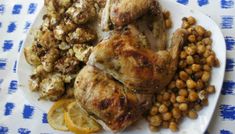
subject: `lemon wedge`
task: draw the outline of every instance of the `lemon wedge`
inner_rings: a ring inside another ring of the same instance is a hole
[[[57,130],[66,131],[68,131],[68,127],[67,129],[64,118],[64,114],[66,110],[66,106],[72,102],[76,100],[70,99],[63,99],[61,100],[60,100],[54,103],[53,105],[50,109],[48,113],[48,116],[47,117],[49,125],[53,128]]]
[[[68,105],[67,110],[64,115],[65,123],[70,131],[71,131],[77,134],[87,134],[97,132],[102,129],[101,128],[100,125],[97,123],[92,119],[89,116],[86,112],[84,112],[76,102],[73,102]]]

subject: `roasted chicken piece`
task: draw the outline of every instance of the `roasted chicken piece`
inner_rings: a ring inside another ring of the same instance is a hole
[[[166,51],[160,51],[156,52],[150,49],[143,47],[143,41],[140,37],[141,33],[133,26],[129,26],[122,31],[117,31],[108,39],[104,40],[97,45],[93,50],[88,60],[88,64],[94,66],[103,71],[113,76],[117,80],[124,84],[127,88],[133,91],[141,93],[152,93],[162,89],[168,84],[174,75],[177,68],[178,61],[178,57],[186,35],[186,30],[179,29],[174,33],[171,44],[172,44],[170,49]]]
[[[120,131],[124,129],[140,118],[143,113],[151,106],[152,95],[148,94],[137,94],[129,91],[125,89],[125,88],[122,84],[115,80],[104,72],[91,66],[87,65],[79,72],[75,81],[75,97],[77,101],[85,111],[86,111],[98,122],[106,129],[115,132]]]
[[[106,6],[109,7],[110,13],[110,18],[112,23],[116,26],[123,26],[127,24],[128,24],[144,14],[154,6],[156,5],[156,1],[154,0],[131,0],[133,1],[125,0],[107,0],[106,2]]]
[[[162,10],[159,2],[154,0],[155,1],[149,0],[128,1],[126,0],[119,1],[111,0],[107,0],[106,5],[103,11],[101,22],[101,26],[103,31],[109,31],[113,24],[116,26],[121,27],[130,23],[134,23],[138,28],[141,32],[145,34],[149,42],[152,49],[155,50],[164,50],[166,49],[167,39],[167,35],[165,26],[165,22],[163,16]],[[126,16],[123,14],[127,14]],[[151,5],[149,4],[152,3]],[[143,4],[141,5],[138,4]]]

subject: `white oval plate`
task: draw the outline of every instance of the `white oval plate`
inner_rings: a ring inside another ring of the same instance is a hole
[[[207,16],[198,11],[191,9],[177,3],[173,2],[169,0],[159,0],[163,8],[170,11],[173,22],[173,28],[169,31],[169,35],[172,35],[173,31],[180,27],[182,22],[181,20],[183,17],[192,16],[197,19],[197,24],[201,25],[212,32],[213,45],[213,49],[215,52],[221,64],[219,68],[214,68],[212,74],[211,84],[216,86],[216,94],[209,96],[209,106],[206,107],[201,111],[199,113],[198,119],[194,120],[189,120],[191,119],[186,118],[180,126],[179,132],[176,133],[183,134],[200,134],[204,133],[209,124],[215,109],[220,93],[222,85],[225,67],[226,50],[223,36],[219,28],[214,21]],[[32,72],[32,68],[26,61],[24,57],[23,51],[22,51],[18,61],[18,72],[19,88],[22,89],[24,96],[33,104],[46,113],[53,103],[46,101],[38,101],[38,94],[30,91],[28,87],[28,81]],[[127,129],[122,133],[135,134],[143,134],[154,133],[149,131],[148,125],[143,119]],[[31,45],[33,38],[32,32],[39,27],[42,22],[42,17],[45,11],[44,7],[34,22],[34,24],[25,42],[24,46]],[[163,129],[158,133],[170,134],[173,133],[169,130]],[[101,132],[107,134],[110,132]]]

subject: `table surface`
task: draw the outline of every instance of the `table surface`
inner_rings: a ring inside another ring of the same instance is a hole
[[[24,40],[33,21],[43,5],[43,0],[0,0],[0,134],[17,134],[15,133],[24,134],[54,134],[63,133],[51,129],[47,121],[47,115],[35,107],[22,96],[22,91],[17,89],[17,76],[16,72],[17,64],[17,59],[22,48]],[[223,33],[225,39],[227,51],[226,69],[225,78],[219,102],[217,106],[212,120],[206,133],[211,134],[235,134],[235,95],[235,73],[234,69],[235,63],[235,22],[234,18],[235,12],[235,0],[171,0],[180,3],[186,6],[191,6],[193,9],[197,9],[209,16],[219,25]]]

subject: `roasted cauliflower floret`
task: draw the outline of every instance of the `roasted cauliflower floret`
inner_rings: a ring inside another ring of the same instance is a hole
[[[41,36],[38,37],[37,40],[40,45],[45,48],[48,49],[56,47],[57,43],[57,41],[54,36],[53,32],[52,32],[48,30],[46,31],[44,31]]]
[[[32,65],[35,66],[39,65],[40,63],[41,65],[40,59],[35,52],[34,50],[33,52],[33,46],[31,45],[24,48],[24,54],[27,62]]]
[[[54,30],[53,30],[55,38],[58,40],[63,40],[66,38],[64,38],[67,33],[73,30],[77,27],[77,25],[73,23],[70,19],[63,19],[60,23],[60,24],[56,26]]]
[[[96,15],[96,10],[94,6],[94,2],[90,0],[80,0],[80,1],[75,3],[66,11],[66,15],[72,20],[73,20],[74,23],[79,24],[83,24],[90,20],[94,19],[94,18]]]
[[[95,33],[95,32],[90,29],[86,28],[79,28],[79,27],[73,32],[69,33],[67,37],[66,38],[67,42],[76,43],[84,43],[92,41],[96,39],[97,37]]]
[[[61,75],[59,74],[51,74],[53,75],[48,75],[48,77],[42,80],[40,84],[40,98],[38,99],[47,99],[52,101],[56,101],[58,99],[63,95],[65,91],[64,87],[64,83]]]
[[[38,76],[34,74],[30,76],[29,85],[29,89],[32,91],[38,91],[39,89],[41,80],[39,76],[38,78]]]
[[[54,62],[58,59],[59,55],[59,50],[55,48],[51,48],[41,59],[43,67],[43,68],[46,72],[50,72],[52,71],[54,66]]]
[[[78,60],[86,63],[87,62],[90,55],[92,51],[93,46],[92,48],[92,46],[88,46],[87,44],[76,44],[73,46],[73,50],[75,54],[75,56]]]
[[[44,70],[43,65],[40,65],[36,67],[33,72],[33,75],[36,75],[38,77],[43,78],[47,76],[49,74]]]
[[[71,7],[72,1],[73,0],[45,0],[45,4],[47,8],[48,12],[55,12],[59,14],[63,14],[70,5]]]
[[[64,74],[72,73],[76,73],[79,68],[79,62],[76,57],[69,56],[65,56],[61,58],[57,61],[56,60],[55,66],[55,70]]]
[[[59,23],[61,18],[58,14],[54,13],[49,13],[43,16],[43,22],[41,26],[41,31],[47,31],[49,29],[50,30],[54,29],[55,26],[59,24],[57,23]]]

